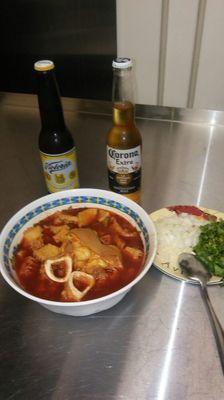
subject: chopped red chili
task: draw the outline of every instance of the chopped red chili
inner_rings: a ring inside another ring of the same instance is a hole
[[[183,205],[180,205],[176,206],[171,206],[167,207],[168,210],[176,212],[177,215],[182,213],[186,213],[188,214],[197,216],[207,220],[217,220],[217,217],[208,213],[205,212],[199,208],[195,206]]]

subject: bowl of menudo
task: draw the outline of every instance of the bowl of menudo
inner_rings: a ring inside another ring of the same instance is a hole
[[[156,232],[152,221],[143,208],[132,201],[120,195],[108,191],[95,189],[77,189],[47,195],[27,205],[12,217],[3,230],[0,236],[0,270],[7,283],[18,292],[29,299],[33,300],[52,311],[59,313],[77,316],[92,314],[109,308],[118,303],[133,286],[142,279],[151,266],[156,252]]]

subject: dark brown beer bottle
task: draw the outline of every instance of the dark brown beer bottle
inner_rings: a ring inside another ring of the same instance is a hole
[[[38,101],[42,127],[39,136],[39,147],[41,160],[47,187],[50,193],[68,189],[77,188],[79,185],[76,152],[73,138],[65,124],[59,91],[54,71],[54,62],[47,60],[43,60],[35,63],[34,68],[36,72],[38,89]]]
[[[128,58],[117,58],[112,62],[113,70],[113,125],[108,134],[107,141],[107,159],[109,186],[112,191],[119,193],[139,203],[141,194],[141,150],[142,142],[141,135],[135,124],[134,115],[133,85],[132,70],[132,61]]]

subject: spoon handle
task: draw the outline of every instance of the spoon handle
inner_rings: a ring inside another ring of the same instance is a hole
[[[222,327],[214,310],[209,297],[206,286],[203,284],[201,284],[201,291],[202,297],[206,305],[207,309],[210,319],[212,325],[213,331],[215,337],[218,350],[221,363],[223,372],[224,375],[224,332]]]

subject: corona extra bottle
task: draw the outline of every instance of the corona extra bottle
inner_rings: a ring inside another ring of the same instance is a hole
[[[113,92],[112,96],[113,106],[113,125],[108,134],[107,139],[107,161],[109,184],[110,190],[123,195],[139,203],[141,192],[141,150],[142,142],[141,135],[135,124],[134,113],[133,85],[132,68],[132,61],[128,58],[117,58],[112,62],[113,70]]]

